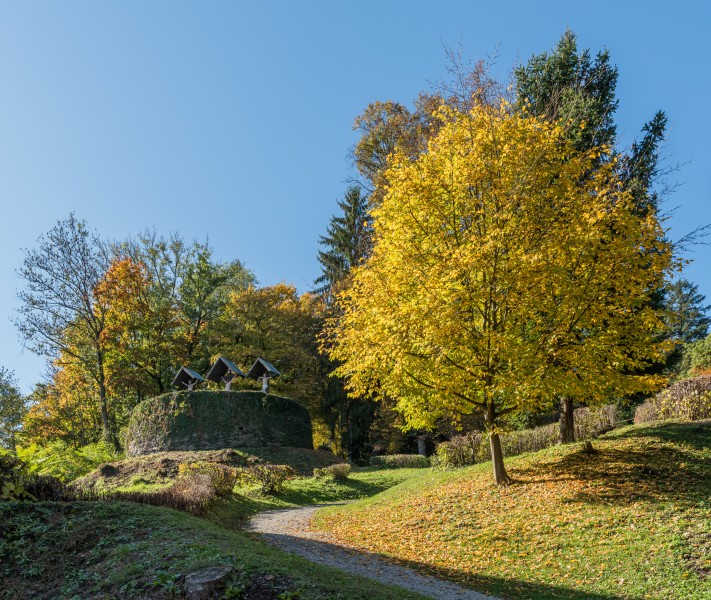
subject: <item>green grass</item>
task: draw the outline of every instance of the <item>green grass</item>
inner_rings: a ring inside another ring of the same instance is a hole
[[[232,498],[218,500],[208,510],[206,517],[228,528],[237,528],[248,518],[261,511],[317,504],[339,503],[367,498],[413,478],[421,477],[424,469],[385,469],[363,468],[352,473],[346,481],[335,481],[330,479],[298,478],[288,481],[283,492],[278,496],[261,496],[252,488],[244,489],[236,488],[236,493]]]
[[[145,492],[157,490],[171,485],[178,474],[178,465],[183,462],[195,462],[205,460],[231,466],[242,466],[254,457],[275,464],[287,464],[295,469],[301,476],[287,482],[284,491],[278,496],[264,496],[257,494],[258,487],[236,488],[232,498],[219,500],[210,507],[207,517],[230,528],[237,528],[247,519],[260,511],[314,504],[336,503],[360,499],[372,496],[413,477],[421,476],[423,469],[394,469],[356,468],[346,481],[337,481],[327,478],[318,480],[310,476],[315,468],[320,468],[338,462],[331,453],[297,448],[251,448],[243,450],[201,451],[160,453],[126,459],[109,464],[111,469],[100,468],[88,476],[75,482],[80,487],[88,487],[103,491],[134,492]]]
[[[596,454],[584,454],[579,445],[559,446],[506,460],[515,483],[507,487],[493,486],[490,463],[445,472],[428,469],[359,469],[344,481],[303,477],[291,480],[280,497],[264,497],[244,492],[214,503],[203,519],[162,508],[115,502],[59,504],[1,504],[0,512],[0,598],[168,598],[177,585],[176,576],[205,565],[235,565],[243,581],[269,580],[281,590],[300,591],[302,599],[413,598],[417,596],[319,567],[269,547],[235,530],[245,519],[262,510],[356,500],[351,505],[328,507],[317,514],[317,525],[331,531],[346,544],[386,556],[418,570],[505,598],[553,600],[671,599],[710,600],[711,596],[711,423],[669,422],[619,429],[595,441]],[[150,467],[144,461],[138,469],[126,468],[115,481],[127,489],[147,489],[171,481],[170,473],[159,482],[146,475]],[[303,455],[302,472],[308,472],[315,457]],[[153,465],[166,469],[165,456],[152,459]],[[286,454],[273,461],[288,462]]]
[[[0,599],[5,600],[27,600],[95,598],[172,598],[179,588],[180,576],[205,566],[232,565],[241,582],[260,581],[276,588],[269,597],[275,598],[280,591],[300,592],[300,600],[416,599],[420,596],[312,564],[203,519],[163,508],[128,503],[108,502],[48,503],[22,504],[0,502]]]
[[[645,598],[697,600],[711,599],[711,423],[668,423],[621,428],[594,442],[597,454],[585,455],[578,445],[560,446],[506,460],[507,466],[516,483],[506,488],[493,486],[490,463],[450,472],[426,472],[380,494],[344,507],[328,508],[318,514],[317,525],[333,532],[347,544],[387,556],[416,569],[503,597],[514,599],[638,599]]]
[[[422,469],[380,470],[369,468],[359,470],[343,481],[300,477],[288,482],[280,497],[259,496],[252,490],[241,490],[228,499],[218,499],[209,509],[204,519],[163,508],[118,502],[0,504],[0,599],[84,598],[169,598],[180,586],[179,576],[201,567],[226,564],[236,567],[244,582],[266,575],[287,590],[300,592],[299,599],[414,599],[420,596],[343,574],[284,553],[236,531],[250,516],[263,510],[353,500],[368,497],[422,474]],[[121,475],[103,478],[105,490],[148,491],[169,485],[173,478],[149,473],[150,466],[166,469],[166,454],[142,461],[121,462]],[[298,457],[305,471],[314,462],[313,453],[303,452]],[[288,458],[287,450],[278,449],[278,453],[264,454],[273,460]],[[167,455],[171,465],[186,457]],[[109,486],[106,481],[121,485]]]

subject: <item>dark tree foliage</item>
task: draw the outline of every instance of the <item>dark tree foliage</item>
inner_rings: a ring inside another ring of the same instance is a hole
[[[317,287],[316,291],[328,300],[339,289],[353,267],[357,266],[368,254],[370,247],[370,217],[368,213],[368,199],[359,187],[353,186],[347,189],[343,200],[338,201],[338,205],[342,212],[340,216],[332,215],[326,234],[320,237],[319,243],[326,250],[320,250],[317,257],[322,269],[322,273],[314,282]]]
[[[533,56],[526,65],[519,66],[514,71],[518,108],[564,123],[577,149],[582,151],[601,145],[615,146],[616,140],[616,128],[614,117],[618,104],[615,93],[618,74],[617,68],[610,63],[610,56],[607,50],[598,53],[594,60],[589,49],[578,50],[576,35],[568,29],[552,51]],[[636,200],[640,217],[658,212],[660,199],[656,187],[661,174],[659,167],[661,145],[665,136],[667,121],[665,113],[660,110],[642,129],[642,139],[635,141],[629,151],[618,155],[621,178]],[[573,441],[573,399],[564,396],[561,400],[561,441]],[[650,302],[657,308],[663,307],[665,302],[665,289],[661,288],[650,293]],[[666,363],[652,364],[645,372],[660,373],[667,369]],[[678,362],[678,356],[669,357],[672,362]]]
[[[668,319],[669,335],[671,339],[686,344],[698,341],[706,337],[711,321],[709,314],[711,304],[705,304],[707,298],[699,292],[697,285],[683,278],[680,278],[667,286],[666,295],[666,302],[669,312]]]
[[[600,51],[593,60],[589,49],[578,51],[576,35],[568,29],[552,51],[533,56],[526,64],[514,69],[518,106],[534,114],[565,123],[570,135],[579,150],[585,150],[601,145],[614,146],[617,140],[614,115],[619,103],[615,95],[618,72],[617,67],[611,64],[608,50]],[[642,138],[633,142],[630,150],[618,156],[622,178],[638,203],[640,215],[658,211],[660,199],[655,187],[661,175],[659,166],[661,146],[666,134],[667,118],[663,111],[659,111],[642,128]]]
[[[623,179],[627,188],[633,195],[636,201],[640,215],[644,215],[650,212],[657,212],[659,208],[659,193],[653,189],[660,175],[659,162],[660,149],[666,133],[667,117],[663,111],[658,111],[650,122],[645,124],[642,129],[643,133],[642,139],[634,142],[630,152],[622,157],[621,168]]]
[[[705,338],[711,323],[709,312],[711,305],[707,304],[705,296],[698,291],[698,286],[682,278],[668,285],[665,291],[665,303],[667,310],[668,337],[678,344],[668,358],[666,367],[669,372],[679,372],[682,367],[682,362],[686,347]]]
[[[372,450],[371,431],[372,425],[376,415],[376,403],[369,399],[349,397],[340,378],[329,377],[322,404],[325,421],[328,425],[333,442],[338,442],[338,446],[346,452],[349,461],[359,464],[365,463]],[[324,357],[324,372],[331,372],[335,366]]]
[[[593,61],[589,48],[578,52],[576,35],[567,29],[552,52],[546,52],[532,57],[527,64],[517,67],[514,71],[518,105],[535,115],[544,116],[552,120],[567,123],[570,135],[579,151],[602,145],[613,145],[616,137],[616,127],[613,116],[619,104],[615,94],[618,72],[616,67],[610,64],[610,56],[607,50],[598,53]]]
[[[320,243],[325,249],[319,251],[317,258],[322,268],[322,274],[315,280],[316,290],[329,304],[335,295],[347,287],[351,269],[358,265],[369,253],[371,244],[370,231],[371,220],[368,211],[369,199],[358,186],[352,186],[347,189],[343,200],[337,202],[342,214],[332,216],[326,235],[320,237]],[[323,417],[330,429],[332,438],[346,451],[350,460],[357,462],[363,461],[368,444],[369,430],[375,411],[373,401],[368,399],[349,398],[340,379],[330,377],[322,402]],[[333,371],[335,366],[324,355],[322,369],[327,373]]]
[[[16,435],[21,428],[23,420],[27,412],[27,400],[20,392],[14,372],[0,366],[0,447],[8,448],[14,451],[16,446]]]

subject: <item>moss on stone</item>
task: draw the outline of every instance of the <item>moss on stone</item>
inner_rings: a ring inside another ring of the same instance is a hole
[[[299,403],[291,399],[252,391],[205,391],[184,391],[167,394],[146,400],[138,404],[132,412],[126,436],[127,455],[134,456],[153,452],[183,450],[203,450],[225,448],[284,446],[313,448],[311,422],[307,409]]]

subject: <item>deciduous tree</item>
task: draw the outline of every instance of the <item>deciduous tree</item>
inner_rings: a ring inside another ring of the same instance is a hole
[[[21,429],[23,420],[27,412],[27,401],[20,391],[13,371],[10,371],[3,367],[0,367],[0,446],[16,451],[16,438],[17,434]]]
[[[258,356],[267,359],[282,373],[271,386],[274,392],[290,396],[306,404],[314,416],[320,416],[320,404],[325,386],[325,379],[318,356],[316,337],[322,316],[323,302],[317,295],[305,293],[300,296],[294,286],[283,283],[261,288],[250,287],[244,291],[231,294],[213,344],[214,354],[223,353],[239,365],[248,368]]]
[[[508,482],[498,434],[506,417],[523,409],[536,409],[562,393],[598,399],[610,394],[652,389],[661,382],[653,376],[631,375],[633,369],[659,358],[666,347],[652,338],[661,326],[660,314],[649,304],[649,292],[657,288],[672,265],[672,257],[654,213],[639,219],[630,194],[623,190],[611,160],[599,160],[606,147],[580,152],[560,125],[515,111],[503,102],[500,107],[475,106],[466,114],[442,108],[442,127],[417,160],[397,152],[386,175],[390,186],[381,206],[374,210],[374,246],[370,259],[355,270],[352,287],[339,300],[343,316],[333,320],[328,335],[330,357],[342,363],[336,374],[347,379],[351,393],[393,396],[411,428],[430,428],[440,414],[481,412],[488,427],[495,481]]]
[[[20,335],[34,352],[52,359],[62,356],[64,361],[73,361],[86,370],[96,387],[104,436],[109,439],[116,433],[111,430],[106,381],[106,351],[101,338],[106,324],[103,308],[96,304],[94,290],[110,264],[110,254],[105,243],[88,228],[87,224],[71,214],[66,220],[58,222],[49,232],[38,239],[38,248],[27,250],[18,274],[26,286],[17,294],[20,301],[19,316],[16,322]]]
[[[106,316],[103,343],[107,351],[108,367],[108,382],[115,396],[134,395],[134,400],[128,408],[147,395],[163,393],[166,389],[166,379],[177,364],[185,359],[185,334],[176,302],[165,302],[155,291],[152,279],[144,264],[128,257],[116,257],[96,288],[97,302]]]

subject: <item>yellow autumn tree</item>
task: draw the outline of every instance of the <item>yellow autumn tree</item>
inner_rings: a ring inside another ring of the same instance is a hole
[[[230,293],[213,345],[217,350],[248,369],[257,357],[263,357],[275,365],[282,375],[272,383],[274,392],[288,394],[312,407],[317,404],[325,383],[321,372],[315,339],[324,303],[314,294],[299,294],[293,285],[281,283],[272,286],[257,288],[250,286],[244,291]]]
[[[78,447],[100,440],[102,435],[102,426],[99,397],[96,382],[84,366],[65,353],[61,353],[54,363],[55,368],[51,381],[37,385],[31,396],[33,402],[24,420],[22,434],[23,442],[43,444],[57,440],[61,440],[73,446]],[[74,346],[73,351],[78,351]]]
[[[563,393],[595,400],[657,387],[659,378],[631,374],[663,355],[664,347],[653,338],[663,325],[648,298],[674,264],[656,216],[635,217],[632,199],[621,187],[612,160],[599,161],[607,147],[577,153],[560,126],[513,110],[503,101],[498,107],[475,106],[467,114],[441,108],[442,129],[429,143],[427,152],[415,159],[396,151],[385,178],[390,184],[381,206],[373,210],[374,246],[370,260],[354,271],[353,286],[338,299],[342,315],[331,321],[324,347],[341,365],[335,373],[347,379],[350,393],[394,398],[409,427],[430,428],[439,416],[480,411],[488,427],[495,482],[508,483],[498,436],[504,417],[521,410],[540,408]]]
[[[185,328],[176,303],[167,301],[154,292],[154,283],[145,264],[128,257],[118,257],[112,263],[95,289],[96,304],[105,314],[105,327],[101,339],[107,351],[107,386],[115,397],[135,396],[132,404],[148,395],[167,391],[165,385],[166,373],[171,373],[185,358]],[[124,407],[124,412],[128,412],[132,406]]]

